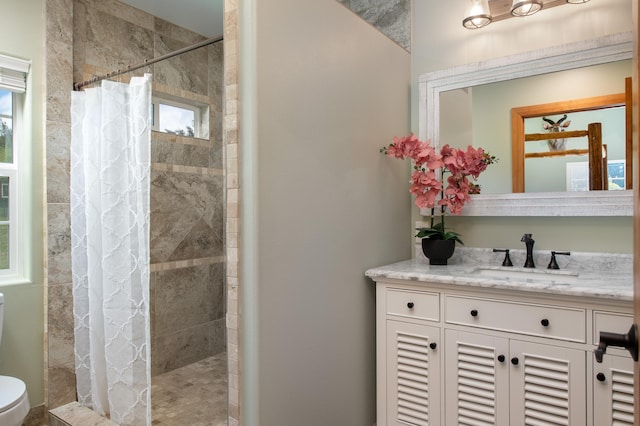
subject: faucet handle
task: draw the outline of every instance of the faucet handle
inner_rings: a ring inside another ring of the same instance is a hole
[[[513,266],[512,262],[509,255],[509,249],[493,249],[493,252],[503,252],[505,253],[505,257],[503,261],[502,266],[506,267],[510,267]]]
[[[521,242],[528,242],[533,241],[531,233],[527,233],[523,235],[521,239]]]
[[[565,255],[569,256],[571,252],[561,252],[551,251],[551,258],[548,267],[548,269],[560,269],[557,263],[555,255]]]

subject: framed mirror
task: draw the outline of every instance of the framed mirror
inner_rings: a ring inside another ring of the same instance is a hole
[[[499,82],[505,82],[526,77],[543,75],[559,71],[570,70],[628,60],[632,58],[632,32],[627,32],[586,41],[549,48],[424,74],[419,78],[419,137],[423,140],[430,139],[437,147],[441,141],[441,93]],[[472,216],[590,216],[613,215],[626,216],[632,214],[632,194],[630,190],[610,191],[511,193],[511,141],[507,139],[504,143],[507,154],[498,153],[502,168],[506,170],[506,175],[496,178],[504,184],[503,192],[472,195],[473,201],[466,206],[462,214]]]

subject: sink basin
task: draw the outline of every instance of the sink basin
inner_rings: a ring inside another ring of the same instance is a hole
[[[537,271],[533,270],[498,268],[492,268],[480,267],[471,271],[469,275],[504,280],[523,280],[527,282],[532,281],[542,281],[561,284],[573,282],[578,279],[578,273],[570,271],[542,270]]]

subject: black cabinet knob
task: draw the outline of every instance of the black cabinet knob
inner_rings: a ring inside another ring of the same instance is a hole
[[[604,373],[601,372],[596,375],[596,379],[601,382],[604,382],[606,379],[606,377]]]
[[[503,363],[505,360],[505,356],[503,355],[499,355],[497,358],[499,362]]]
[[[519,359],[517,357],[513,357],[511,360],[511,363],[514,365],[518,365],[519,363]]]
[[[414,303],[413,302],[409,302],[408,304],[407,302],[407,306],[409,309],[413,309],[414,305]]]
[[[550,323],[548,319],[542,319],[540,323],[541,323],[542,326],[547,327],[548,327]]]
[[[437,346],[437,345],[435,342],[431,342],[429,345],[429,347],[433,350],[435,350]]]
[[[474,309],[470,311],[470,315],[473,317],[477,317],[478,313],[479,312],[475,309]]]

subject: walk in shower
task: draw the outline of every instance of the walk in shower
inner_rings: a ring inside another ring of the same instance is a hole
[[[192,424],[222,425],[227,423],[225,240],[225,182],[222,122],[223,102],[223,42],[217,42],[143,68],[135,74],[152,73],[154,129],[151,134],[150,211],[150,302],[152,401],[153,425]],[[65,2],[51,2],[47,10],[47,19],[56,23],[64,21],[63,15],[72,16],[73,36],[54,34],[65,41],[72,39],[73,81],[79,82],[179,50],[203,41],[205,37],[117,1],[73,0],[71,15]],[[71,304],[71,293],[57,290],[57,281],[67,283],[67,277],[50,274],[49,283],[57,291],[49,291],[48,406],[54,408],[74,400],[73,353],[69,348],[73,334],[73,321],[52,306]],[[47,152],[49,165],[68,161],[69,152],[51,145]],[[49,257],[50,269],[62,270],[69,259]],[[65,234],[64,223],[53,232],[51,227],[59,225],[50,219],[50,235]],[[48,184],[49,200],[59,190],[52,179]],[[65,202],[63,196],[59,202],[49,208],[50,215]],[[49,101],[59,94],[49,88]],[[57,62],[64,62],[64,53],[58,52]],[[113,78],[126,82],[130,74]],[[66,342],[64,347],[57,344],[62,338]]]

